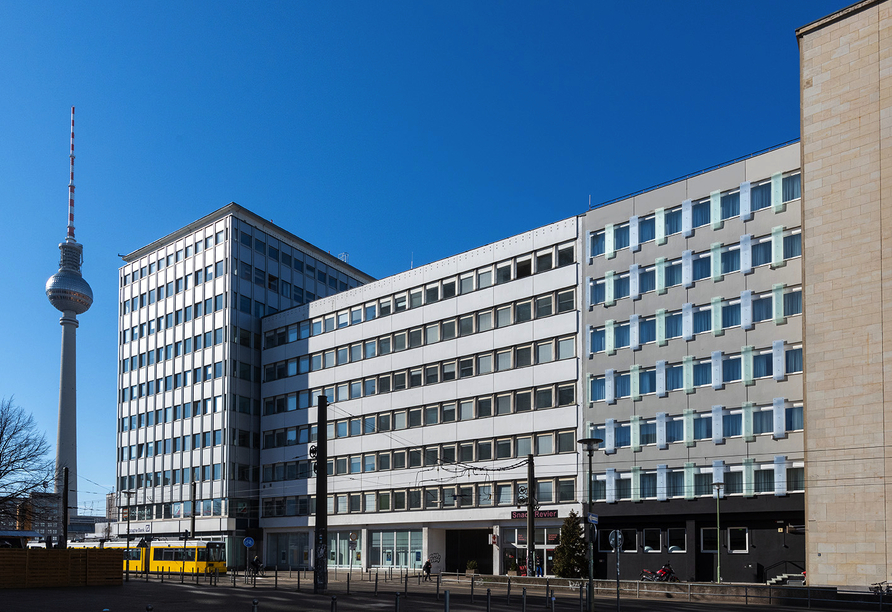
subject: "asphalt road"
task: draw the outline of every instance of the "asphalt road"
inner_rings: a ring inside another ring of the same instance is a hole
[[[280,576],[276,589],[272,577],[258,579],[256,586],[237,579],[236,585],[222,578],[217,586],[153,580],[149,583],[135,578],[121,586],[45,589],[17,589],[0,591],[0,612],[60,611],[64,612],[143,612],[151,608],[153,612],[329,612],[334,610],[332,596],[336,596],[338,612],[396,611],[396,592],[400,591],[399,612],[439,612],[445,610],[443,590],[450,590],[450,612],[518,612],[524,609],[520,589],[512,588],[512,602],[508,603],[504,585],[494,585],[489,609],[485,588],[477,586],[472,604],[469,583],[444,582],[437,600],[435,582],[418,585],[414,579],[409,582],[408,595],[403,595],[403,586],[397,581],[379,582],[378,596],[373,595],[374,584],[366,581],[352,581],[350,595],[346,591],[346,582],[332,582],[327,595],[312,595],[312,583],[302,581],[301,592],[297,592],[297,580]],[[660,610],[683,612],[750,611],[764,609],[783,611],[802,611],[806,606],[797,607],[736,604],[722,601],[704,602],[689,602],[676,599],[636,599],[629,593],[620,602],[622,612],[638,612]],[[578,589],[557,591],[553,612],[578,612],[580,608]],[[525,609],[532,612],[551,612],[543,588],[529,588]],[[600,596],[595,598],[595,608],[600,612],[612,612],[617,609],[615,597]],[[877,605],[857,608],[850,607],[820,608],[824,610],[880,609]],[[252,604],[257,599],[257,611]]]

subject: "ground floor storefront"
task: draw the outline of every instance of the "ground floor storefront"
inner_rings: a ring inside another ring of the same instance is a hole
[[[326,552],[329,567],[348,568],[367,570],[392,569],[420,571],[427,560],[431,561],[433,572],[465,572],[470,561],[481,574],[506,574],[509,570],[535,575],[537,566],[541,575],[553,575],[554,551],[560,541],[560,529],[563,518],[555,511],[540,511],[535,524],[536,566],[526,571],[528,541],[525,513],[515,513],[513,518],[493,523],[474,521],[380,525],[329,526]],[[313,568],[315,561],[312,526],[265,528],[263,539],[264,563],[282,569]]]
[[[622,534],[619,561],[620,579],[635,580],[643,569],[656,570],[668,562],[681,581],[716,582],[720,576],[722,582],[764,582],[782,574],[798,574],[805,570],[804,503],[802,493],[788,496],[731,497],[721,500],[718,514],[715,500],[705,499],[675,502],[645,502],[633,504],[597,504],[593,510],[600,516],[595,543],[595,578],[616,578],[617,556],[610,542],[610,533],[615,530]]]

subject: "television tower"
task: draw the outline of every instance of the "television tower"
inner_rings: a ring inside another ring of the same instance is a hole
[[[77,447],[76,424],[76,330],[78,326],[77,315],[85,313],[92,305],[93,297],[89,284],[82,278],[83,246],[75,241],[74,212],[74,106],[71,110],[70,175],[67,232],[65,240],[59,245],[60,255],[59,270],[46,282],[46,294],[51,304],[62,313],[59,324],[63,327],[62,337],[58,420],[56,453],[55,492],[61,496],[63,489],[62,473],[65,466],[69,468],[69,508],[74,508],[73,512],[63,509],[63,521],[67,525],[69,516],[77,513]]]

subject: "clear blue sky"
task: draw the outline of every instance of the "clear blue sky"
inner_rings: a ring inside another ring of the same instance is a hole
[[[117,268],[126,254],[229,202],[241,204],[333,254],[349,252],[349,263],[379,278],[474,247],[585,211],[590,196],[596,204],[799,136],[798,50],[794,29],[849,4],[851,0],[586,2],[471,1],[339,2],[79,2],[6,0],[0,4],[0,203],[5,229],[0,246],[0,312],[5,350],[0,351],[0,393],[32,412],[51,443],[55,442],[61,331],[58,314],[44,297],[44,282],[56,271],[67,208],[69,107],[76,105],[76,223],[78,240],[85,245],[84,275],[94,289],[95,303],[78,328],[79,490],[82,512],[104,511],[104,494],[114,485]]]

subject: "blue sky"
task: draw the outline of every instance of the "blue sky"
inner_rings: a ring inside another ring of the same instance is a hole
[[[79,491],[81,512],[103,512],[105,494],[114,484],[117,271],[120,257],[233,200],[332,253],[349,252],[349,263],[379,278],[585,211],[590,198],[596,204],[799,136],[799,62],[794,29],[850,4],[849,0],[614,2],[232,2],[39,2],[6,0],[0,4],[0,200],[5,231],[0,246],[0,310],[6,350],[0,351],[0,393],[32,412],[50,441],[55,443],[61,327],[43,292],[46,279],[56,271],[67,211],[69,108],[76,105],[76,223],[78,240],[85,245],[84,275],[94,289],[95,302],[78,329]]]

